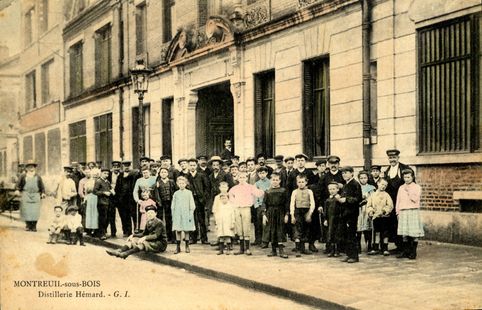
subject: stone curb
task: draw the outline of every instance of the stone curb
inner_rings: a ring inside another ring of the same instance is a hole
[[[279,297],[284,298],[306,305],[318,308],[327,309],[356,309],[351,307],[335,303],[328,300],[318,298],[298,292],[253,280],[248,279],[234,275],[210,269],[171,259],[164,256],[151,253],[140,252],[135,254],[134,254],[142,259],[157,263],[187,270],[187,271],[241,286],[246,288],[251,289]],[[95,238],[88,237],[84,237],[86,242],[88,242],[94,245],[117,249],[122,246],[113,243]]]

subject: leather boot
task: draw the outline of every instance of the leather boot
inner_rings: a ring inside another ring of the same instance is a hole
[[[309,243],[309,250],[314,253],[318,252],[318,250],[315,246],[314,243]]]
[[[185,240],[185,251],[186,253],[190,253],[189,242],[189,240]]]
[[[226,250],[225,248],[224,254],[229,255],[231,254],[232,249],[232,245],[231,243],[227,243],[226,246]]]
[[[308,255],[313,253],[311,252],[306,250],[305,245],[305,243],[304,242],[300,242],[300,250],[301,254]]]
[[[245,242],[245,254],[249,256],[253,254],[251,252],[250,249],[250,240],[244,240]]]
[[[106,252],[109,255],[119,257],[119,254],[122,252],[128,251],[130,248],[126,245],[125,245],[119,249],[115,250],[111,249],[107,249]]]
[[[37,224],[37,221],[32,221],[34,222],[30,222],[32,223],[31,230],[31,231],[36,232],[37,230],[37,226],[36,228]]]
[[[369,251],[368,255],[376,255],[380,252],[378,251],[379,249],[379,245],[378,243],[374,243],[372,248],[370,252]]]
[[[269,257],[277,256],[276,247],[276,245],[274,244],[272,244],[272,248],[271,253],[267,254],[268,258]]]
[[[119,253],[118,257],[125,259],[130,255],[140,251],[137,247],[135,247],[133,248]]]
[[[82,230],[81,232],[80,230],[76,232],[77,236],[77,238],[79,241],[79,245],[81,246],[85,246],[84,240],[83,239],[83,235]]]
[[[175,254],[177,254],[181,252],[180,247],[180,243],[181,243],[180,241],[176,241],[176,249],[174,253]]]
[[[218,250],[217,255],[220,255],[224,253],[224,245],[225,244],[221,243],[219,245],[219,252]]]
[[[296,254],[296,257],[301,257],[301,248],[300,244],[302,243],[299,242],[295,242],[295,246],[296,252],[295,250]]]
[[[400,253],[395,257],[399,259],[403,258],[407,258],[410,250],[409,243],[410,242],[403,241],[400,246]]]
[[[416,259],[417,255],[417,253],[418,241],[413,241],[415,240],[411,239],[411,245],[410,247],[411,251],[409,253],[408,258],[411,259]]]
[[[245,253],[245,245],[244,240],[240,240],[240,246],[239,251],[234,253],[234,255],[240,255]]]
[[[71,243],[72,245],[71,234],[70,230],[66,230],[65,233],[65,235],[66,243],[70,245]]]
[[[382,243],[381,245],[381,249],[383,253],[384,256],[389,256],[390,254],[388,250],[388,244],[386,243]]]
[[[278,245],[279,247],[279,255],[282,259],[283,258],[287,259],[288,257],[287,253],[286,255],[284,251],[284,246],[282,245]]]

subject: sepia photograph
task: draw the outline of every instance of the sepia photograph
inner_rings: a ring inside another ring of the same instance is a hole
[[[411,310],[482,309],[482,2],[478,0],[0,0],[0,251],[0,310],[175,310],[314,309]]]

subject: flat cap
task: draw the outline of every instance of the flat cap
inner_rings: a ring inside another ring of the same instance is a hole
[[[340,157],[335,155],[330,155],[327,159],[328,162],[333,163],[339,163],[340,161]]]
[[[397,149],[390,149],[386,151],[386,154],[389,156],[399,155],[400,153],[401,152]]]
[[[345,166],[339,169],[343,172],[344,172],[348,171],[353,173],[354,171],[353,167],[351,166]]]

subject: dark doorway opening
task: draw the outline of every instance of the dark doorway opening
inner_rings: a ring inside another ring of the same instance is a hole
[[[233,100],[229,82],[222,83],[198,90],[198,102],[196,108],[196,154],[209,156],[216,155],[220,155],[224,148],[224,141],[228,139],[234,140],[234,117]],[[233,150],[237,147],[234,144]]]

